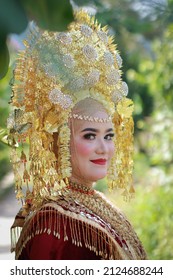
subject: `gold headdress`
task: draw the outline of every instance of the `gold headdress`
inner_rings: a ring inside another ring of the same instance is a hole
[[[37,207],[46,195],[66,185],[71,174],[70,153],[69,149],[70,131],[68,124],[68,120],[71,116],[71,110],[77,102],[88,97],[95,99],[102,103],[111,116],[115,129],[116,136],[115,140],[116,152],[109,169],[108,178],[108,184],[111,188],[116,187],[124,189],[125,198],[134,191],[131,185],[133,164],[132,158],[133,146],[133,122],[132,118],[133,102],[126,98],[128,91],[127,84],[121,80],[121,70],[122,60],[117,50],[112,37],[108,35],[107,28],[99,25],[95,19],[83,11],[78,11],[75,15],[75,21],[70,24],[67,32],[51,32],[39,30],[36,26],[31,32],[29,39],[25,43],[26,49],[20,53],[15,70],[14,77],[12,104],[14,108],[8,119],[9,141],[12,146],[11,160],[13,164],[16,186],[17,198],[21,199],[25,198],[26,202]],[[57,141],[57,156],[54,152],[54,132],[58,133]],[[25,181],[28,188],[25,195],[21,190]],[[30,191],[29,183],[30,179],[33,187]],[[16,146],[21,146],[21,150]],[[29,143],[29,147],[25,143]]]

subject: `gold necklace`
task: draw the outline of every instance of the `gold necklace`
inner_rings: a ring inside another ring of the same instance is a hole
[[[85,186],[81,184],[75,182],[69,181],[69,185],[68,183],[67,189],[71,189],[70,190],[79,192],[85,194],[89,195],[93,195],[94,193],[94,189],[92,189],[92,187]]]

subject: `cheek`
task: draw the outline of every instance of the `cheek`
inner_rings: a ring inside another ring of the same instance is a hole
[[[81,141],[76,141],[76,151],[78,156],[83,156],[85,157],[90,155],[92,151],[92,145],[83,141],[79,140]]]

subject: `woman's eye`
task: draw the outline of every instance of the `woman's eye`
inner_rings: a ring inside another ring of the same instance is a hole
[[[112,139],[114,136],[114,134],[112,133],[105,136],[106,141],[107,140],[112,140]]]
[[[94,140],[96,135],[94,134],[88,133],[90,134],[85,134],[84,137],[85,139],[90,140]]]

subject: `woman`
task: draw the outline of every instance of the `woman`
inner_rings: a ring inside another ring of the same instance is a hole
[[[16,259],[146,259],[146,254],[133,228],[121,212],[117,209],[102,195],[93,188],[94,182],[106,177],[110,188],[118,187],[123,189],[124,198],[129,198],[134,192],[131,182],[133,165],[132,160],[132,141],[133,123],[131,115],[133,110],[133,102],[126,98],[127,86],[121,79],[121,59],[106,30],[99,25],[83,11],[78,11],[75,16],[75,20],[69,27],[69,32],[62,33],[43,32],[37,29],[33,32],[25,51],[21,55],[15,70],[12,101],[13,106],[17,107],[9,118],[8,125],[10,131],[9,140],[13,147],[12,158],[16,183],[17,198],[22,199],[23,206],[12,227],[12,248],[16,253]],[[16,149],[16,139],[22,144],[20,159]],[[28,158],[25,152],[25,138],[29,143],[29,153]],[[22,181],[26,182],[27,187],[26,194],[22,192]],[[20,174],[21,161],[23,165],[23,178]],[[28,184],[31,177],[33,186],[32,191]]]

